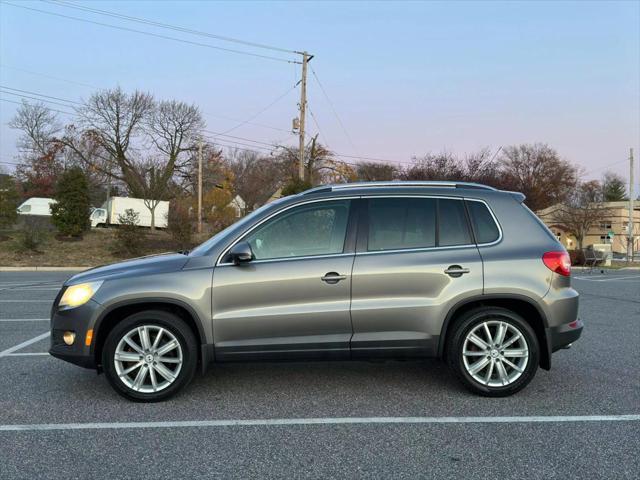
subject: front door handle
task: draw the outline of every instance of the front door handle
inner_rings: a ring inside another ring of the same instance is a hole
[[[329,272],[322,277],[321,276],[321,280],[329,284],[335,284],[342,280],[346,279],[348,277],[345,275],[340,275],[339,273],[335,272]]]
[[[460,265],[451,265],[443,272],[446,274],[454,278],[457,278],[463,275],[463,274],[470,273],[470,269],[461,267]]]

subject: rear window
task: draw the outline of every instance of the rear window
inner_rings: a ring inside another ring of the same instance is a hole
[[[368,251],[380,251],[389,250],[432,247],[436,246],[436,200],[428,198],[383,198],[369,200],[369,224]]]
[[[468,221],[463,200],[427,198],[400,198],[371,198],[368,202],[368,216],[369,220],[368,251],[379,251],[466,245],[474,244]]]
[[[484,203],[476,201],[467,201],[468,208],[477,243],[490,243],[496,241],[499,237],[499,230],[491,213],[488,208]]]
[[[467,245],[473,243],[467,220],[463,201],[459,200],[445,199],[438,200],[439,238],[439,246],[446,246]]]

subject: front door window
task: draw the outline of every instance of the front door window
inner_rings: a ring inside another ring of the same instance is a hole
[[[307,204],[293,208],[275,217],[259,227],[246,238],[252,249],[256,260],[261,260],[338,254],[343,252],[349,214],[349,200],[341,200]]]

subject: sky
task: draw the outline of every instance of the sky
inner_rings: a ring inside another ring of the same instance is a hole
[[[609,169],[629,178],[628,155],[631,146],[640,157],[640,2],[322,2],[91,1],[81,5],[219,35],[313,54],[308,83],[308,103],[313,116],[306,119],[310,135],[319,132],[322,141],[339,154],[409,163],[412,157],[445,150],[462,155],[484,148],[496,149],[510,144],[544,142],[555,148],[563,158],[582,166],[586,179],[599,178]],[[15,159],[17,134],[7,125],[15,113],[20,96],[27,91],[64,99],[50,107],[70,112],[67,100],[80,101],[99,88],[121,87],[127,91],[146,90],[160,99],[176,99],[196,103],[204,113],[208,129],[264,143],[296,142],[290,131],[292,118],[298,114],[299,88],[291,89],[300,77],[300,65],[229,52],[74,20],[14,6],[26,7],[215,46],[258,54],[296,60],[298,56],[130,22],[42,1],[0,0],[0,99],[0,165],[10,170]],[[225,137],[228,143],[261,144]]]

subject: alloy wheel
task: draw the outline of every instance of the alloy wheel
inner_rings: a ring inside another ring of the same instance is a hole
[[[488,320],[480,323],[470,330],[465,338],[462,351],[464,365],[467,372],[472,378],[484,386],[493,387],[502,387],[512,384],[524,373],[528,363],[530,354],[528,345],[524,335],[520,330],[510,323],[498,320]]]
[[[137,392],[146,393],[158,392],[167,388],[177,379],[183,364],[182,348],[176,336],[167,329],[156,325],[143,325],[132,329],[123,336],[117,345],[113,359],[116,372],[120,380],[129,388]]]

